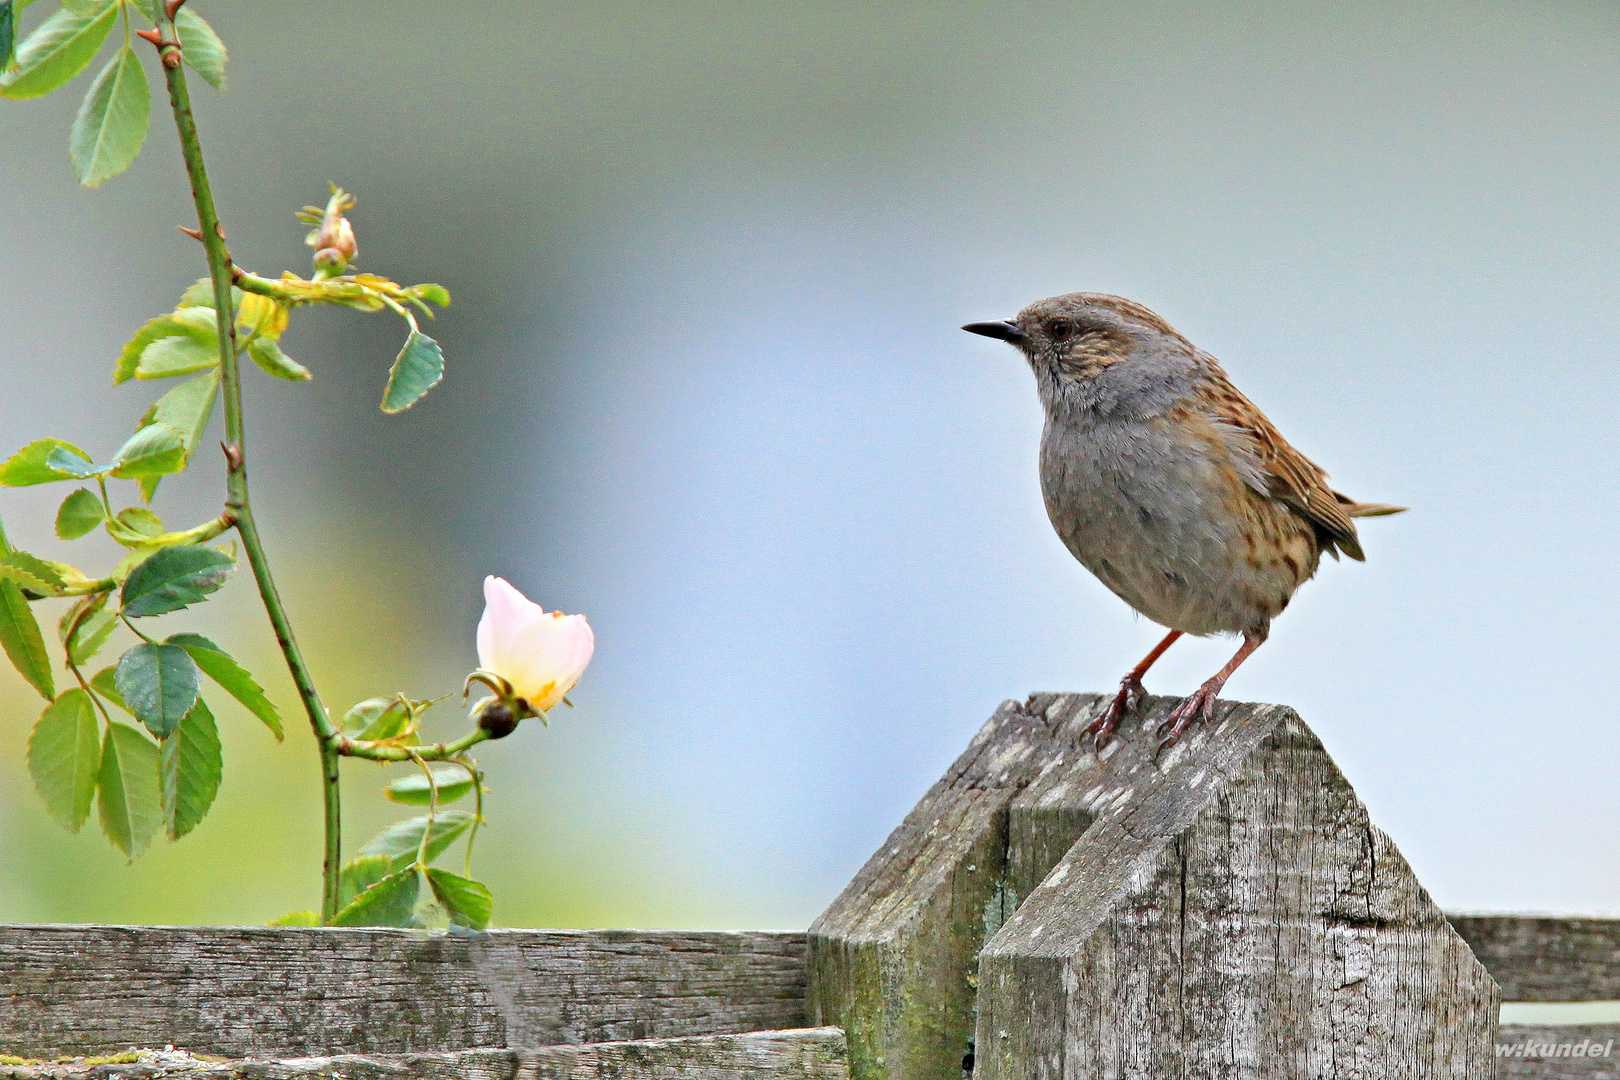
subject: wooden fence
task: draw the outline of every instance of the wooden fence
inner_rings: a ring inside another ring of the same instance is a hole
[[[1150,730],[1170,703],[1159,699],[1100,757],[1077,740],[1098,699],[1088,695],[1039,695],[1003,707],[807,934],[515,930],[443,935],[394,930],[68,926],[0,926],[0,1056],[0,1076],[289,1080],[308,1077],[545,1080],[1060,1080],[1178,1077],[1620,1078],[1620,1026],[1496,1029],[1497,1002],[1620,1000],[1620,919],[1440,914],[1299,717],[1281,706],[1225,704],[1217,722],[1154,763]]]

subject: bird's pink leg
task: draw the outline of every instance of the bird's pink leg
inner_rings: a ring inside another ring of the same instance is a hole
[[[1087,728],[1082,735],[1096,735],[1096,748],[1099,752],[1107,746],[1124,716],[1135,708],[1147,695],[1142,682],[1143,677],[1160,656],[1182,635],[1182,631],[1172,630],[1150,653],[1121,680],[1120,687],[1115,696],[1098,717]]]
[[[1156,733],[1165,737],[1156,750],[1155,756],[1174,745],[1193,722],[1212,719],[1219,693],[1233,673],[1266,639],[1266,634],[1245,633],[1243,645],[1221,670],[1173,709]]]

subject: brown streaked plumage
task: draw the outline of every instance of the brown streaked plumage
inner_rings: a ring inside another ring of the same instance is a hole
[[[1160,645],[1122,680],[1119,691],[1089,729],[1105,747],[1122,717],[1145,696],[1141,677],[1181,634],[1241,634],[1244,644],[1228,664],[1171,712],[1161,749],[1174,743],[1191,722],[1211,715],[1217,695],[1235,669],[1261,644],[1298,587],[1315,574],[1322,553],[1364,560],[1353,518],[1399,513],[1403,507],[1359,503],[1330,488],[1327,473],[1290,445],[1259,409],[1233,385],[1214,357],[1198,349],[1155,313],[1133,301],[1103,294],[1075,293],[1039,301],[1005,322],[971,324],[963,329],[1013,343],[1024,353],[1036,375],[1046,418],[1041,450],[1041,481],[1048,512],[1060,537],[1075,557],[1135,610],[1171,629]]]

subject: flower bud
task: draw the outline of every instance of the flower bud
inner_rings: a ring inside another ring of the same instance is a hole
[[[579,680],[594,653],[594,635],[585,617],[545,611],[500,577],[489,576],[484,585],[486,606],[477,629],[477,645],[480,669],[497,675],[511,686],[510,697],[527,706],[525,714],[543,714],[560,702]]]
[[[490,739],[504,738],[515,730],[519,722],[519,717],[512,708],[497,700],[493,700],[480,711],[477,722],[479,728],[488,733]]]
[[[300,220],[319,226],[306,237],[305,243],[316,249],[313,258],[318,278],[334,277],[346,273],[357,256],[357,244],[354,230],[343,213],[355,205],[355,197],[333,185],[331,198],[325,208],[307,207],[298,215]]]

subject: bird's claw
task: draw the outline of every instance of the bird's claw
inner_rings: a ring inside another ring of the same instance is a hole
[[[1213,720],[1220,687],[1206,683],[1173,708],[1163,723],[1159,726],[1154,734],[1162,739],[1155,751],[1155,759],[1178,742],[1186,729],[1196,722]]]
[[[1098,716],[1083,732],[1082,737],[1095,736],[1095,750],[1100,753],[1111,742],[1120,723],[1127,714],[1135,709],[1147,696],[1140,678],[1134,675],[1127,675],[1121,682],[1119,690]]]

